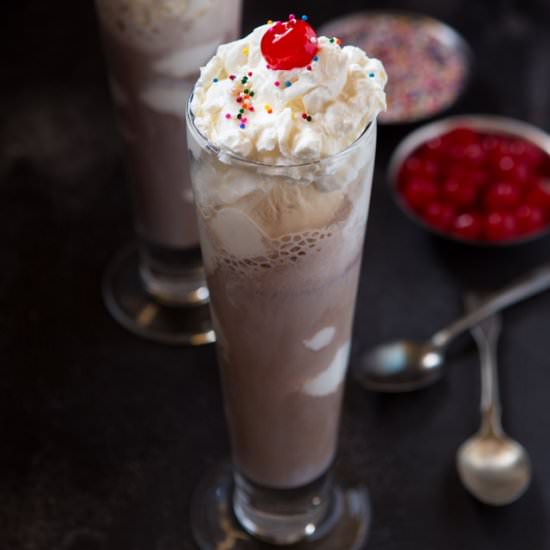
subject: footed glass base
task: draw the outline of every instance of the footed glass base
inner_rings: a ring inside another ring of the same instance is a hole
[[[110,264],[105,274],[103,282],[103,296],[107,308],[116,321],[129,331],[144,338],[161,343],[198,346],[215,342],[215,337],[210,318],[208,303],[208,288],[204,285],[195,285],[186,292],[181,292],[181,300],[180,304],[170,303],[152,295],[146,287],[140,271],[141,267],[140,258],[137,246],[130,246],[120,251]]]
[[[333,487],[333,495],[324,520],[320,523],[312,534],[293,544],[287,545],[275,545],[258,540],[244,530],[239,524],[233,512],[232,506],[234,489],[233,472],[230,465],[224,465],[219,467],[201,482],[193,496],[191,515],[191,524],[195,540],[201,550],[266,550],[283,547],[292,550],[357,550],[364,548],[370,526],[371,512],[369,496],[366,487],[355,487],[345,488],[338,485],[337,480]]]

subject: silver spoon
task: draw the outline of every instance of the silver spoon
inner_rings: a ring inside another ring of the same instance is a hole
[[[511,503],[520,497],[529,485],[531,477],[531,469],[528,453],[522,445],[510,438],[504,433],[501,422],[501,409],[498,384],[497,357],[497,343],[501,328],[500,316],[496,315],[483,321],[471,331],[479,348],[481,364],[481,425],[478,432],[462,444],[457,453],[457,467],[460,478],[469,492],[482,502],[493,505],[503,505]],[[480,299],[470,294],[467,298],[467,306],[470,310],[478,305]]]
[[[401,340],[383,344],[364,355],[353,371],[358,381],[368,389],[384,392],[402,392],[415,390],[429,385],[438,380],[443,374],[444,352],[449,343],[461,334],[497,312],[518,302],[550,288],[550,264],[535,270],[501,291],[490,296],[477,308],[435,334],[426,342]]]

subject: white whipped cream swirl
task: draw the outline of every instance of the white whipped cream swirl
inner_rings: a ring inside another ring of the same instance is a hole
[[[316,161],[343,151],[361,135],[365,128],[386,106],[384,88],[387,78],[383,65],[376,59],[369,58],[361,49],[351,46],[341,47],[336,40],[319,36],[317,56],[310,66],[291,70],[273,70],[268,68],[261,52],[261,40],[270,25],[259,26],[247,37],[218,47],[217,53],[202,70],[195,88],[191,107],[196,128],[216,147],[252,161],[278,165],[285,165]],[[254,110],[245,112],[237,119],[242,104],[235,100],[245,87],[255,93],[249,100]],[[250,74],[247,81],[243,87],[242,78]],[[242,117],[247,118],[243,129]]]

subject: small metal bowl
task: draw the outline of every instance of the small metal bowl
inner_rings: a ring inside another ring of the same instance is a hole
[[[452,241],[478,247],[504,247],[518,245],[536,240],[550,233],[550,222],[540,231],[510,240],[493,242],[463,239],[450,233],[444,232],[428,224],[415,212],[407,205],[401,193],[397,188],[398,182],[398,175],[402,166],[412,153],[424,144],[457,128],[468,128],[482,132],[491,133],[520,138],[537,146],[550,156],[550,136],[540,129],[530,124],[513,119],[498,116],[484,115],[463,115],[450,117],[422,126],[403,139],[394,152],[390,160],[388,171],[388,178],[395,201],[408,218],[425,229],[434,234]]]

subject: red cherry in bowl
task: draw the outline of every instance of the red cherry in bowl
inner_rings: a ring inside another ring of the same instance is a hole
[[[449,203],[458,208],[464,208],[472,206],[476,202],[477,196],[477,187],[467,179],[460,179],[456,177],[448,177],[443,184],[443,195],[447,201]]]
[[[475,240],[479,238],[483,227],[481,216],[474,212],[465,212],[454,219],[452,226],[452,232],[457,236],[463,239],[470,240]]]
[[[543,229],[545,225],[545,218],[544,211],[540,208],[536,206],[531,206],[527,204],[522,204],[517,210],[515,214],[517,225],[521,233],[525,234],[534,233]]]
[[[317,41],[317,35],[311,26],[305,21],[292,18],[287,21],[274,23],[267,31],[264,35],[261,42],[261,51],[268,64],[269,68],[276,70],[289,70],[304,67],[311,63],[318,50]]]
[[[534,184],[532,188],[527,197],[527,204],[539,207],[550,212],[550,178],[539,178]]]
[[[451,205],[436,201],[429,203],[423,213],[423,217],[428,224],[438,230],[444,232],[448,231],[456,218],[456,214],[454,209]]]
[[[502,211],[514,209],[519,205],[521,198],[521,194],[517,185],[507,181],[501,181],[493,184],[488,190],[485,197],[485,204],[488,211]]]
[[[403,194],[409,206],[414,209],[421,209],[428,203],[433,201],[437,195],[437,187],[434,181],[420,177],[415,177],[406,182],[403,188]]]
[[[488,241],[504,241],[512,239],[517,236],[517,222],[513,215],[507,213],[495,212],[491,212],[486,216],[484,229],[485,237]]]

